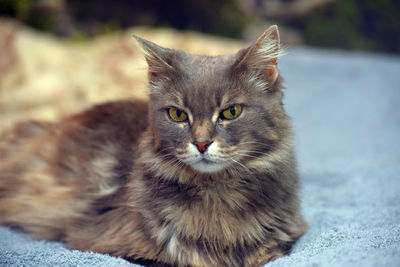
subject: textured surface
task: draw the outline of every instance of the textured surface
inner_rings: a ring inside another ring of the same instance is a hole
[[[296,49],[281,60],[280,69],[286,80],[286,92],[285,105],[294,122],[296,130],[296,144],[300,171],[303,183],[302,195],[303,211],[310,226],[309,230],[296,244],[290,256],[276,260],[266,266],[400,266],[400,112],[398,106],[400,102],[400,57],[309,49]],[[34,240],[27,235],[4,227],[0,227],[0,266],[113,266],[130,265],[125,261],[103,255],[68,250],[60,243]]]
[[[398,106],[400,99],[400,57],[315,50],[295,50],[290,55],[282,59],[282,69],[287,81],[286,107],[294,122],[297,134],[296,138],[299,166],[303,182],[302,201],[304,213],[311,229],[297,243],[291,255],[274,262],[267,266],[400,266],[400,141],[400,114]]]

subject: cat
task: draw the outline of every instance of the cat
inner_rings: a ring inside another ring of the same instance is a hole
[[[135,36],[148,64],[149,90],[150,101],[125,100],[102,104],[54,123],[31,121],[20,123],[2,134],[0,150],[0,224],[21,228],[39,238],[64,242],[72,249],[105,253],[150,266],[259,266],[288,253],[292,245],[308,228],[301,214],[298,196],[299,181],[292,142],[292,132],[289,119],[283,108],[282,80],[277,68],[277,60],[281,53],[278,28],[271,25],[254,43],[232,55],[212,56],[192,55],[181,51],[161,47],[151,42]]]

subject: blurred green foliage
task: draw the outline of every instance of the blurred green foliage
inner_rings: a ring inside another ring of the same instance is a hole
[[[238,1],[254,1],[252,0],[202,0],[198,1],[178,0],[116,0],[112,1],[98,0],[0,0],[0,15],[12,17],[35,28],[47,31],[76,40],[84,40],[91,36],[111,32],[135,25],[146,25],[158,27],[170,27],[182,30],[193,30],[231,37],[240,38],[245,28],[257,22],[256,14],[252,15],[243,11],[238,5]],[[305,43],[309,45],[350,49],[373,50],[400,53],[400,0],[337,0],[310,12],[304,16],[294,19],[283,18],[277,22],[297,30],[304,38]]]
[[[37,7],[41,0],[0,0],[0,15],[4,15],[13,17],[35,28],[46,31],[55,31],[56,20],[57,18],[47,11]]]
[[[234,37],[240,37],[242,29],[246,26],[246,21],[250,19],[238,8],[234,0],[206,0],[198,1],[176,0],[171,1],[159,0],[148,0],[144,1],[136,0],[129,1],[125,0],[104,1],[92,0],[68,0],[68,7],[72,15],[83,25],[90,25],[90,23],[108,23],[118,21],[122,28],[133,25],[145,25],[171,27],[183,30],[188,29],[217,34]]]
[[[110,1],[98,0],[0,0],[0,15],[13,17],[37,29],[55,32],[68,36],[91,36],[121,29],[135,25],[145,25],[161,27],[171,27],[183,30],[187,29],[239,38],[243,29],[251,19],[239,8],[234,0],[206,0],[198,1],[176,0],[167,1],[163,0],[116,0]],[[70,19],[69,23],[59,23],[60,14]]]
[[[314,11],[303,18],[288,24],[299,29],[303,32],[306,44],[317,46],[332,47],[349,49],[376,50],[400,53],[400,1],[396,0],[338,0]]]

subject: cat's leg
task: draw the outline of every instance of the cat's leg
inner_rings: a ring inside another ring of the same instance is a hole
[[[65,239],[69,247],[84,251],[91,251],[108,254],[125,258],[131,261],[142,260],[146,262],[146,267],[148,263],[155,264],[150,266],[167,266],[169,265],[154,262],[161,259],[159,258],[162,247],[151,234],[142,215],[132,207],[118,203],[117,207],[111,208],[103,213],[95,216],[88,216],[77,223],[70,225],[67,230],[67,235]]]
[[[290,222],[290,227],[287,229],[290,229],[288,236],[276,240],[272,239],[268,241],[261,246],[256,250],[248,255],[245,260],[245,266],[252,267],[262,266],[267,263],[289,254],[292,247],[299,237],[303,235],[308,228],[307,224],[300,213],[296,213]]]
[[[123,155],[121,150],[127,151],[129,146],[121,147],[115,141],[114,133],[119,134],[112,122],[108,121],[109,116],[102,116],[102,111],[94,110],[92,115],[78,115],[55,125],[43,125],[39,123],[30,122],[18,125],[13,129],[1,135],[0,148],[0,224],[16,226],[31,232],[37,237],[49,239],[59,239],[64,237],[66,228],[95,209],[92,205],[96,200],[114,194],[120,187],[129,168],[122,167],[118,159]]]
[[[276,247],[278,248],[261,248],[257,251],[256,252],[251,254],[246,257],[244,266],[249,267],[257,267],[262,266],[269,262],[284,256],[288,253],[281,249],[282,248]]]
[[[32,171],[24,173],[16,179],[16,181],[1,183],[0,207],[0,223],[11,226],[15,226],[32,233],[35,237],[56,240],[63,238],[65,228],[74,218],[79,216],[75,194],[74,190],[71,187],[55,183],[52,172],[44,168],[36,171]]]
[[[11,130],[2,134],[0,149],[0,223],[7,225],[19,227],[32,233],[37,237],[49,239],[59,239],[63,234],[63,230],[68,222],[76,215],[77,205],[74,194],[73,188],[69,185],[59,183],[55,176],[55,169],[50,163],[56,149],[55,144],[51,137],[50,133],[53,129],[53,125],[34,122],[19,123]]]
[[[36,154],[37,150],[44,152],[48,146],[48,142],[46,142],[46,148],[38,147],[38,143],[44,138],[51,125],[30,121],[16,124],[13,128],[2,132],[0,132],[0,197],[2,200],[14,193],[21,191],[23,186],[23,181],[20,177],[29,172],[33,172],[39,170],[44,166],[45,159],[43,157],[43,153],[40,155]],[[0,208],[6,208],[2,204]]]
[[[4,166],[5,162],[11,159],[15,156],[26,153],[27,148],[26,146],[34,140],[37,140],[42,138],[55,126],[50,123],[45,123],[34,121],[26,121],[18,123],[10,129],[0,129],[0,166]]]

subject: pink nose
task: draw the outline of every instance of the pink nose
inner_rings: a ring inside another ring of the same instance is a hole
[[[196,145],[199,151],[199,152],[204,153],[212,142],[207,141],[201,142],[196,141],[192,143],[195,145]]]

